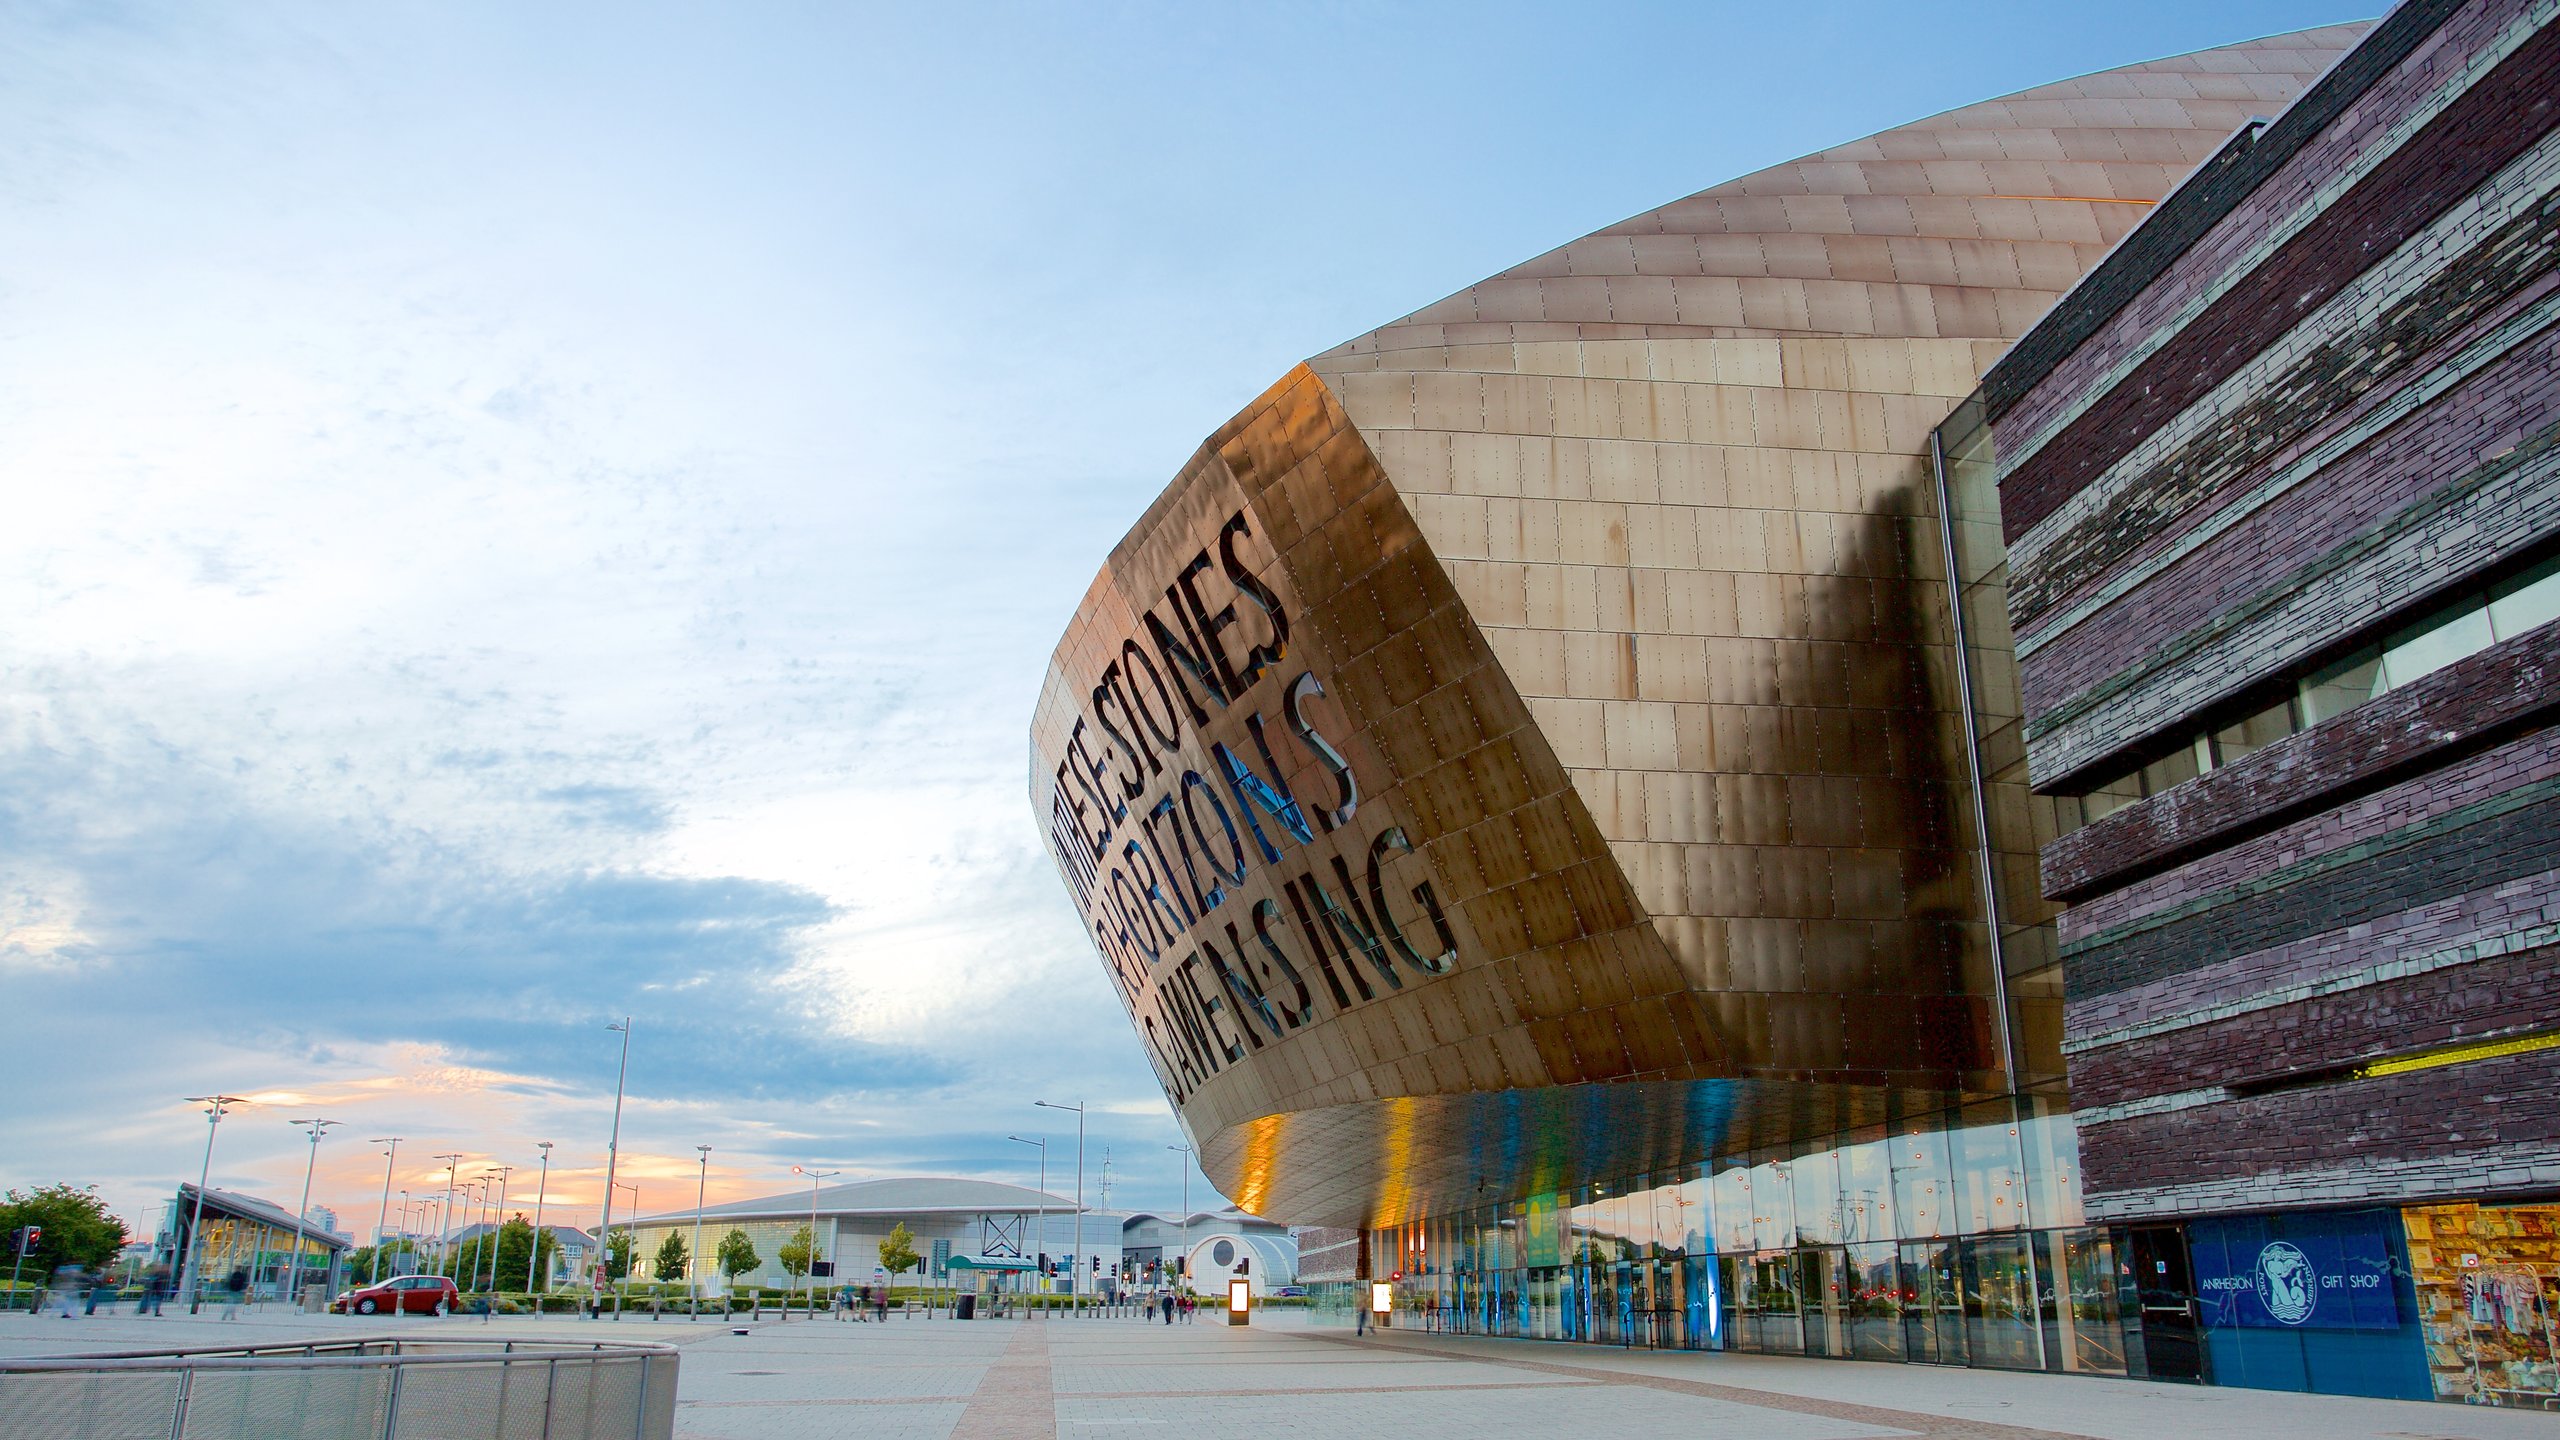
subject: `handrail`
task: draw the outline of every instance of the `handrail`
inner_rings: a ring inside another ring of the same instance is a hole
[[[420,1337],[398,1337],[373,1340],[316,1342],[311,1344],[116,1352],[73,1355],[0,1357],[0,1372],[32,1371],[302,1368],[306,1366],[355,1367],[395,1364],[504,1363],[511,1357],[546,1361],[581,1356],[612,1358],[673,1355],[676,1348],[667,1344],[526,1340],[507,1340],[500,1349],[481,1343]],[[422,1353],[426,1347],[457,1353]]]

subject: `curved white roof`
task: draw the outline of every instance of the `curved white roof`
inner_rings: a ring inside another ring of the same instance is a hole
[[[957,1177],[889,1177],[821,1187],[816,1191],[814,1209],[822,1216],[890,1216],[949,1213],[1014,1215],[1048,1210],[1073,1212],[1073,1200],[1014,1185]],[[812,1209],[812,1193],[804,1189],[705,1207],[704,1218],[806,1217]],[[631,1223],[642,1225],[690,1221],[694,1213],[690,1207],[643,1216]]]

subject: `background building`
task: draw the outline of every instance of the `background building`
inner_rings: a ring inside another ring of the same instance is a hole
[[[153,1244],[152,1264],[167,1265],[180,1292],[214,1297],[235,1270],[246,1270],[253,1296],[272,1297],[296,1293],[299,1285],[335,1285],[340,1260],[352,1242],[299,1220],[292,1212],[265,1199],[215,1188],[202,1189],[199,1226],[198,1186],[182,1183],[165,1210]],[[300,1230],[300,1264],[295,1264],[297,1226]]]
[[[1138,1212],[1122,1220],[1122,1269],[1124,1278],[1134,1283],[1147,1283],[1160,1278],[1167,1262],[1195,1251],[1204,1242],[1217,1236],[1244,1240],[1277,1278],[1268,1281],[1273,1285],[1293,1283],[1297,1272],[1297,1242],[1287,1227],[1232,1209],[1194,1212],[1188,1217]]]
[[[809,1188],[709,1207],[701,1212],[701,1280],[717,1283],[716,1251],[730,1229],[744,1230],[760,1259],[759,1267],[738,1276],[738,1284],[783,1287],[796,1283],[778,1261],[781,1248],[815,1217],[818,1257],[838,1265],[833,1280],[847,1284],[871,1282],[879,1265],[878,1246],[901,1222],[908,1227],[928,1278],[946,1280],[952,1256],[1077,1258],[1091,1294],[1094,1277],[1118,1273],[1122,1222],[1117,1215],[1088,1210],[1079,1233],[1074,1200],[1010,1185],[963,1178],[897,1177]],[[694,1245],[695,1213],[690,1209],[647,1216],[635,1222],[634,1278],[648,1278],[652,1260],[670,1233]]]
[[[2306,97],[2198,173],[1989,374],[1984,397],[1996,463],[1971,439],[1949,445],[1975,470],[1996,470],[2031,773],[2066,819],[2041,856],[2045,890],[2059,901],[2070,1070],[2090,1217],[2117,1226],[2152,1292],[2149,1368],[2259,1386],[2560,1404],[2551,1319],[2560,1284],[2560,674],[2560,184],[2560,36],[2547,5],[2405,3]]]

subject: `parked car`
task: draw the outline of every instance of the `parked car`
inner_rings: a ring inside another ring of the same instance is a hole
[[[343,1292],[332,1301],[330,1308],[333,1312],[371,1315],[385,1310],[410,1313],[444,1314],[458,1308],[459,1290],[451,1279],[439,1276],[401,1276],[375,1284]]]
[[[1304,1297],[1307,1293],[1303,1286],[1295,1285],[1283,1285],[1273,1292],[1276,1297]]]

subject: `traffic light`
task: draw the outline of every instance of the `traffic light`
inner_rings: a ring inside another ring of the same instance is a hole
[[[1101,1261],[1100,1256],[1096,1255],[1092,1257],[1092,1273],[1099,1275],[1101,1271]]]
[[[1248,1276],[1250,1269],[1250,1256],[1240,1256],[1233,1273],[1238,1276]]]
[[[32,1254],[40,1243],[42,1232],[41,1226],[28,1226],[23,1228],[20,1234],[16,1253],[22,1257]]]
[[[1045,1277],[1053,1275],[1054,1271],[1050,1256],[1045,1252],[1041,1252],[1038,1257],[1039,1272]]]

